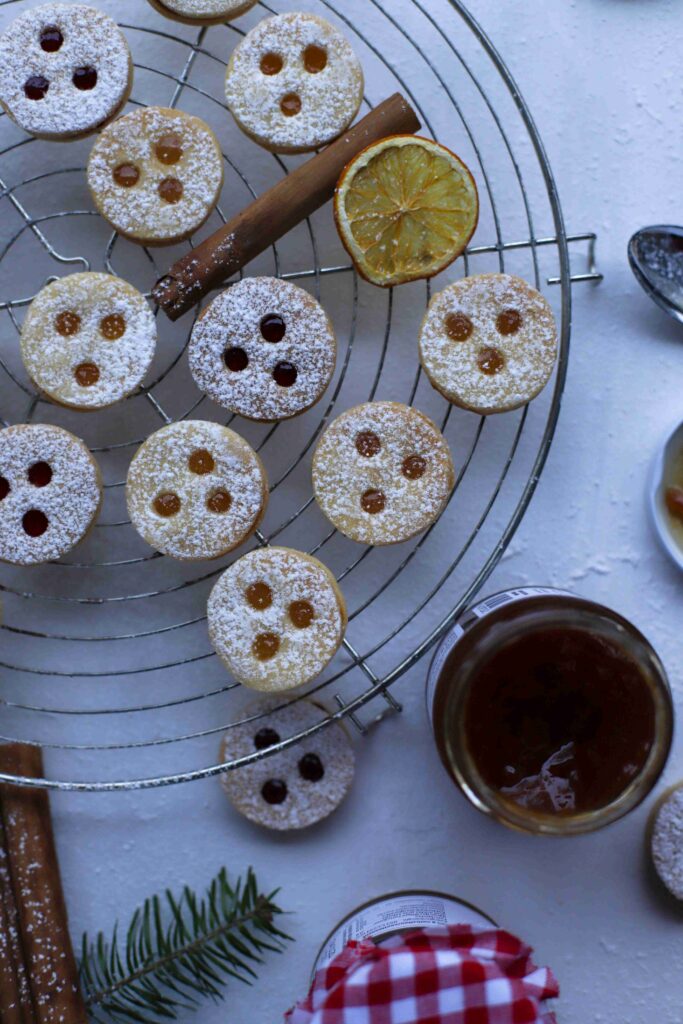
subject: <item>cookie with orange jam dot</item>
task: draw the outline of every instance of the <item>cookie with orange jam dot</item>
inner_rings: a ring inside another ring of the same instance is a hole
[[[524,405],[537,396],[549,381],[557,358],[557,328],[552,309],[544,297],[524,280],[505,274],[486,274],[465,278],[452,284],[432,298],[421,328],[419,346],[421,364],[434,388],[456,405],[484,415],[512,410]]]
[[[50,140],[71,140],[92,134],[117,115],[126,103],[132,87],[133,65],[127,41],[116,23],[106,14],[90,6],[67,3],[49,3],[24,11],[11,23],[0,38],[0,104],[21,128],[34,136]]]
[[[151,246],[169,245],[189,238],[207,219],[217,203],[223,183],[223,159],[217,138],[207,124],[198,117],[170,108],[149,107],[136,110],[120,118],[104,130],[91,151],[87,171],[88,184],[98,211],[120,234],[138,243]]]
[[[280,420],[300,414],[319,401],[330,383],[336,362],[336,340],[330,321],[319,303],[303,289],[289,282],[269,277],[244,278],[226,290],[204,311],[194,326],[189,347],[190,370],[199,388],[220,405],[247,418],[266,421]]]
[[[227,103],[239,127],[256,142],[274,152],[294,153],[311,151],[332,141],[347,129],[358,113],[363,95],[364,78],[361,66],[350,44],[340,31],[324,19],[308,13],[290,12],[265,19],[249,32],[233,52],[228,65],[226,80]]]
[[[222,775],[221,784],[235,809],[253,823],[278,831],[298,830],[311,826],[326,818],[340,806],[350,790],[355,772],[355,755],[345,727],[340,723],[334,723],[282,751],[267,755],[268,749],[285,740],[314,728],[329,718],[329,713],[321,706],[309,700],[296,700],[282,707],[281,697],[261,698],[245,709],[243,722],[229,729],[223,737],[219,756],[223,764],[259,753],[267,756]]]
[[[170,19],[189,24],[219,24],[236,18],[249,10],[256,4],[257,0],[150,0],[151,5],[162,14]]]
[[[102,480],[97,462],[83,442],[71,433],[55,425],[14,425],[0,430],[0,561],[22,566],[35,565],[62,557],[83,539],[93,525],[100,508],[102,497]]]
[[[43,288],[32,302],[21,330],[21,353],[27,372],[36,386],[57,403],[80,410],[97,409],[110,406],[138,389],[153,359],[157,336],[156,321],[146,300],[134,287],[121,279],[105,273],[78,273],[52,282]]]
[[[265,470],[258,456],[245,439],[232,430],[217,423],[202,421],[183,421],[160,428],[146,440],[133,458],[127,478],[126,493],[129,514],[133,525],[148,543],[162,553],[180,560],[217,559],[242,544],[257,528],[264,514],[268,496],[268,485]]]
[[[418,410],[395,402],[383,401],[363,404],[346,411],[333,422],[320,439],[313,458],[313,484],[316,499],[322,511],[337,529],[352,540],[371,545],[384,545],[405,541],[426,529],[440,516],[453,490],[455,475],[451,453],[446,440],[433,422]]]
[[[219,656],[237,680],[246,686],[260,691],[281,692],[304,684],[319,675],[337,651],[344,637],[347,621],[345,601],[333,575],[320,561],[302,552],[282,547],[269,547],[248,552],[221,575],[212,592],[208,604],[208,624],[211,641]]]

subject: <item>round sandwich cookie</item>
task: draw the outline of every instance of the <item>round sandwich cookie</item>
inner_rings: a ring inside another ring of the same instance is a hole
[[[281,420],[300,414],[320,399],[330,383],[336,363],[336,339],[330,322],[321,306],[308,292],[289,282],[269,277],[244,278],[226,290],[204,311],[194,326],[189,347],[190,368],[197,386],[218,404],[246,418],[267,421]]]
[[[251,9],[258,0],[150,0],[151,4],[157,11],[170,19],[189,24],[219,24],[236,18]]]
[[[327,817],[338,808],[350,790],[355,770],[354,751],[343,725],[335,723],[296,745],[221,776],[221,783],[233,806],[251,822],[278,831],[296,830],[312,826]],[[263,698],[246,709],[244,718],[254,718],[227,731],[221,744],[220,757],[223,763],[254,754],[315,726],[329,716],[322,707],[307,700],[298,700],[283,707],[278,698]]]
[[[217,203],[223,183],[223,159],[218,141],[212,130],[201,119],[181,111],[159,107],[139,108],[114,122],[105,129],[93,147],[87,169],[88,184],[98,211],[118,232],[133,241],[150,246],[169,245],[189,238],[207,219]]]
[[[265,19],[249,32],[233,52],[228,65],[226,80],[227,103],[240,128],[255,141],[274,152],[291,153],[311,151],[332,141],[344,132],[356,117],[362,100],[364,81],[361,65],[345,36],[326,20],[308,13],[290,12]]]
[[[670,894],[679,901],[683,901],[683,781],[665,791],[656,804],[650,818],[649,827],[649,840],[651,857],[658,877]]]
[[[25,566],[38,564],[60,558],[82,540],[94,523],[102,501],[102,483],[99,468],[93,456],[82,441],[62,428],[50,425],[17,425],[0,430],[0,561]]]
[[[416,409],[395,402],[381,401],[357,406],[340,415],[322,435],[315,452],[313,462],[313,484],[316,499],[322,511],[337,529],[352,540],[371,545],[384,545],[405,541],[421,532],[434,523],[444,509],[454,485],[455,475],[450,449],[442,434],[431,420]]]
[[[259,458],[247,441],[230,429],[219,424],[203,421],[183,421],[160,428],[146,440],[133,458],[128,475],[126,492],[129,514],[134,527],[151,546],[166,555],[182,560],[217,559],[242,544],[257,528],[264,514],[268,496],[268,486],[265,470]]]
[[[344,638],[347,622],[346,604],[333,574],[316,558],[298,551],[282,547],[268,547],[249,552],[227,569],[214,586],[208,604],[208,626],[211,641],[219,656],[237,680],[247,687],[260,691],[281,692],[303,685],[318,676],[336,653]]]
[[[127,41],[117,25],[109,16],[89,5],[65,3],[48,3],[24,12],[11,23],[0,38],[0,102],[11,118],[25,131],[37,137],[58,141],[84,137],[98,130],[118,113],[126,103],[132,86],[133,66]]]
[[[419,346],[421,363],[432,385],[450,401],[461,407],[484,415],[512,410],[524,405],[537,396],[551,378],[557,356],[557,328],[551,307],[541,294],[520,278],[503,274],[488,274],[465,278],[449,286],[432,298],[421,328]]]
[[[105,408],[135,392],[141,384],[154,356],[157,336],[156,321],[146,300],[134,287],[121,279],[105,273],[79,273],[53,281],[42,289],[31,304],[21,330],[21,353],[27,372],[37,388],[59,404],[81,410]]]

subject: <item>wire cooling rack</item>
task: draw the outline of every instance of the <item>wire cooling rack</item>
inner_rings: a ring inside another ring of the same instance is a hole
[[[479,228],[467,253],[442,278],[385,292],[359,281],[339,243],[328,208],[311,218],[248,269],[297,281],[320,298],[335,323],[341,352],[333,384],[318,406],[300,418],[275,426],[228,419],[260,452],[272,481],[269,511],[252,545],[275,542],[313,552],[333,569],[349,601],[349,636],[335,660],[307,693],[326,705],[329,721],[347,717],[362,731],[399,706],[389,688],[433,646],[481,586],[501,556],[524,515],[546,460],[559,413],[569,351],[572,281],[600,280],[593,261],[594,234],[567,236],[552,172],[533,121],[504,62],[465,7],[457,0],[366,0],[362,26],[350,19],[341,0],[306,0],[300,6],[334,20],[352,40],[367,73],[364,111],[398,89],[414,104],[428,133],[465,158],[478,182],[482,207]],[[189,417],[221,420],[220,410],[195,390],[184,357],[193,316],[173,326],[159,316],[160,344],[150,383],[125,403],[94,414],[59,409],[34,393],[18,356],[18,333],[30,299],[52,277],[88,269],[118,273],[146,292],[186,247],[146,251],[112,234],[93,210],[83,175],[91,141],[59,145],[28,139],[3,115],[0,126],[0,423],[55,422],[83,437],[100,460],[107,488],[101,520],[86,541],[62,562],[26,570],[2,567],[0,577],[4,608],[0,639],[0,740],[38,743],[45,749],[46,780],[2,779],[64,790],[140,789],[205,777],[264,756],[260,753],[225,766],[216,762],[222,732],[254,716],[246,693],[230,677],[210,649],[206,627],[206,602],[210,587],[231,559],[187,567],[150,551],[128,523],[123,496],[127,466],[140,441],[164,423]],[[317,437],[336,414],[358,402],[381,398],[413,403],[437,420],[451,444],[459,474],[454,493],[441,520],[416,541],[390,549],[362,548],[330,529],[311,496],[310,459]],[[418,368],[416,336],[429,294],[459,276],[493,270],[516,272],[546,292],[560,323],[560,353],[556,376],[543,395],[525,410],[486,419],[452,408],[432,390]],[[100,3],[121,22],[133,50],[136,72],[132,103],[176,106],[203,117],[218,133],[225,157],[226,186],[206,234],[300,162],[267,154],[238,132],[223,104],[224,66],[239,37],[262,17],[291,7],[261,3],[236,23],[198,31],[163,19],[138,0]],[[580,245],[587,269],[572,274],[569,243]],[[24,7],[22,0],[0,2],[1,26]],[[302,738],[288,736],[277,750]]]

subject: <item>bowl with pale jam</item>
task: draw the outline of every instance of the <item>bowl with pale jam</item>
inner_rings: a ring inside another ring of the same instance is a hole
[[[656,533],[665,550],[674,562],[683,570],[683,422],[680,422],[674,430],[670,432],[656,454],[650,481],[648,500],[651,519]]]

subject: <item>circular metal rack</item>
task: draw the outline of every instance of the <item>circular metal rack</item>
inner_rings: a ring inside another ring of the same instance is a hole
[[[283,544],[316,553],[333,569],[349,601],[348,637],[337,658],[309,690],[329,711],[321,727],[346,716],[363,732],[363,706],[373,702],[373,722],[400,706],[389,689],[442,635],[495,567],[523,517],[542,471],[555,430],[568,360],[572,280],[599,279],[592,265],[593,235],[567,236],[552,173],[533,121],[500,55],[459,0],[367,0],[362,27],[351,21],[341,0],[309,0],[303,6],[333,19],[348,34],[366,69],[365,110],[399,89],[416,108],[427,133],[461,154],[478,180],[481,202],[480,226],[467,253],[440,279],[383,292],[359,280],[339,244],[328,208],[309,219],[248,270],[296,280],[317,294],[334,320],[341,347],[336,375],[326,397],[308,414],[280,425],[233,423],[261,453],[271,480],[270,510],[252,544]],[[236,724],[256,717],[242,691],[209,648],[205,610],[210,586],[228,562],[182,565],[150,551],[128,523],[123,492],[127,465],[138,444],[162,423],[192,417],[221,420],[220,411],[195,390],[184,357],[193,316],[172,325],[159,315],[160,344],[151,382],[126,402],[98,413],[76,413],[56,407],[32,391],[18,356],[18,331],[31,298],[51,277],[89,268],[122,275],[146,293],[184,248],[144,250],[113,235],[92,208],[83,171],[91,141],[57,145],[26,138],[4,114],[0,120],[0,423],[57,422],[85,438],[101,463],[107,487],[101,520],[81,547],[61,562],[27,570],[6,566],[0,571],[4,615],[0,632],[0,741],[38,743],[45,749],[46,779],[1,779],[65,790],[141,789],[210,776],[265,755],[217,764],[218,737]],[[330,529],[311,496],[310,457],[319,434],[339,411],[377,397],[415,403],[438,422],[451,444],[459,474],[454,494],[441,520],[416,541],[390,549],[362,549]],[[560,326],[560,355],[554,381],[529,408],[487,420],[448,406],[421,375],[416,354],[416,333],[431,291],[461,275],[489,270],[515,272],[546,291],[555,308]],[[262,16],[286,9],[285,3],[259,4],[237,23],[200,30],[165,20],[137,0],[101,3],[120,19],[137,65],[132,102],[177,106],[203,117],[220,134],[227,179],[220,204],[203,233],[214,229],[300,161],[272,156],[238,133],[221,99],[226,59],[241,35]],[[589,246],[589,271],[571,276],[569,242]],[[0,19],[15,13],[20,0],[3,0]],[[289,735],[273,752],[302,738]]]

